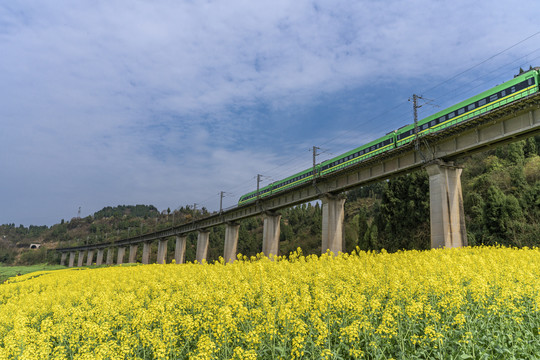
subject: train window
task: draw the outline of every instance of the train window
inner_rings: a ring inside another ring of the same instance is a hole
[[[430,127],[437,125],[436,124],[436,120],[432,120],[430,123]]]
[[[490,96],[489,101],[492,102],[498,99],[498,95],[496,94],[494,94]]]
[[[513,86],[510,88],[510,92],[513,93],[516,91],[516,88],[517,87]]]
[[[502,90],[500,93],[500,96],[503,97],[506,95],[506,90]]]
[[[464,113],[465,112],[465,108],[462,108],[458,110],[458,115],[460,115]]]
[[[486,104],[486,99],[482,99],[478,101],[478,106],[482,106]]]
[[[448,119],[450,119],[454,117],[455,117],[455,113],[453,112],[452,112],[447,115]]]
[[[532,85],[532,78],[529,78],[528,81],[528,85]]]
[[[470,111],[474,109],[475,108],[475,104],[473,103],[469,105],[468,104],[467,111]]]
[[[428,123],[422,125],[422,130],[429,128],[428,127]]]

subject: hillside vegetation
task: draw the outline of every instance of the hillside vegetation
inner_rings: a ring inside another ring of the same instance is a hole
[[[477,245],[538,246],[538,234],[540,230],[540,136],[462,159],[458,164],[463,167],[462,184],[469,245]],[[430,245],[429,202],[429,183],[426,171],[422,170],[350,191],[346,194],[344,234],[344,249],[349,252],[358,247],[362,250],[385,250],[392,252],[402,249],[428,249]],[[160,211],[152,205],[142,205],[130,206],[123,205],[114,207],[106,207],[90,216],[61,222],[53,226],[17,226],[13,224],[0,225],[0,264],[31,264],[47,262],[58,262],[58,255],[49,249],[118,240],[128,237],[185,223],[210,214],[206,209],[195,209],[191,206],[182,206],[175,210]],[[306,254],[320,254],[322,209],[318,202],[299,206],[281,211],[280,254],[287,254],[301,247]],[[262,251],[262,217],[254,217],[241,222],[238,252],[247,255],[254,255]],[[225,226],[211,228],[208,261],[214,261],[223,255]],[[188,237],[185,260],[193,261],[195,257],[197,234],[192,232]],[[174,240],[169,242],[168,261],[174,257]],[[44,245],[38,250],[29,250],[30,243],[38,243]]]

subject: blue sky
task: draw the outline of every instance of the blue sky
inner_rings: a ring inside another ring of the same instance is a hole
[[[540,47],[539,2],[415,0],[411,1],[251,1],[239,0],[217,1],[57,1],[5,1],[0,4],[0,197],[0,224],[49,225],[76,217],[79,206],[84,217],[106,206],[151,204],[162,210],[195,203],[210,210],[219,210],[219,191],[227,191],[224,206],[233,206],[241,195],[256,188],[256,174],[265,174],[265,183],[280,179],[312,165],[311,146],[322,147],[319,162],[361,145],[412,121],[412,108],[407,99],[417,92],[443,108],[511,78],[521,67],[540,66]],[[424,105],[419,116],[426,116],[441,109]]]

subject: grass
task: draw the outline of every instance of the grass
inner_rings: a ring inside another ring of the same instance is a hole
[[[22,275],[38,271],[64,269],[66,266],[56,265],[51,265],[43,264],[24,266],[7,266],[0,264],[0,283],[2,283],[11,277]]]

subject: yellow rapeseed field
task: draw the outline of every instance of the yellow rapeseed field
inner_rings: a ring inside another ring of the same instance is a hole
[[[204,264],[124,266],[92,269],[70,269],[30,274],[12,279],[0,286],[0,359],[375,359],[395,359],[434,358],[445,359],[538,358],[540,353],[540,250],[496,247],[471,248],[400,252],[392,254],[359,252],[351,255],[302,256],[301,252],[273,261],[263,257],[243,259],[232,264]]]

